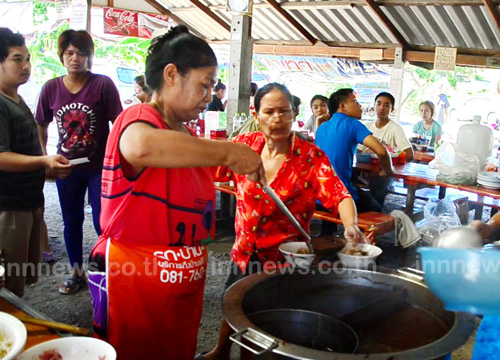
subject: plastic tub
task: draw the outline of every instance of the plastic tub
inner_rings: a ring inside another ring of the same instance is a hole
[[[467,312],[475,314],[493,314],[500,315],[500,250],[464,249],[453,249],[424,247],[417,250],[421,255],[421,267],[424,272],[424,279],[431,291],[444,303],[447,310]]]

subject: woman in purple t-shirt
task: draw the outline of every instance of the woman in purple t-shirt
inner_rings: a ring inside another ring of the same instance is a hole
[[[58,55],[69,74],[49,81],[45,84],[40,95],[35,118],[37,122],[44,151],[47,143],[47,127],[55,118],[59,132],[58,153],[70,160],[84,158],[88,158],[89,162],[75,166],[70,175],[64,179],[56,179],[57,186],[64,224],[64,235],[66,247],[73,272],[70,276],[59,288],[60,294],[72,294],[86,284],[85,274],[82,268],[83,260],[83,251],[82,247],[85,195],[88,189],[95,230],[99,236],[101,232],[99,223],[100,209],[101,174],[106,143],[109,132],[109,121],[113,121],[122,110],[119,93],[111,79],[106,76],[94,74],[90,72],[94,51],[94,44],[90,35],[85,31],[66,30],[58,38]]]

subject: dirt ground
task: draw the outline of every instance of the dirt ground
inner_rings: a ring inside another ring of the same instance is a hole
[[[63,238],[63,228],[56,187],[54,183],[47,183],[45,187],[46,204],[45,217],[49,231],[50,245],[56,257],[57,261],[51,264],[50,271],[43,275],[38,283],[27,287],[24,300],[31,306],[54,320],[78,326],[90,328],[92,321],[92,309],[90,296],[87,287],[73,295],[64,296],[58,293],[58,287],[65,279],[69,275],[69,271],[61,271],[61,269],[68,268],[68,261]],[[224,272],[230,259],[229,252],[232,245],[233,237],[227,232],[218,233],[219,243],[209,245],[210,261],[209,259],[202,320],[198,336],[198,351],[207,351],[212,349],[216,342],[222,315],[220,307],[221,295],[225,279]],[[88,257],[89,253],[97,239],[92,223],[91,211],[87,207],[84,228],[84,260]],[[464,347],[453,353],[453,360],[459,360],[470,359],[472,352],[473,337]],[[405,201],[395,197],[392,203],[397,207]],[[238,352],[234,348],[232,359],[238,359]]]

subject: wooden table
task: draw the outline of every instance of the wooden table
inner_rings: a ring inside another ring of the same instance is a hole
[[[23,315],[27,315],[38,318],[42,318],[46,320],[50,320],[47,317],[31,308],[18,297],[6,289],[2,289],[0,292],[0,310],[15,316],[16,314]],[[27,349],[37,344],[62,337],[58,333],[44,326],[37,325],[26,323],[23,324],[27,327],[28,336],[26,345],[24,349]]]
[[[487,196],[496,199],[500,199],[500,190],[492,190],[476,185],[455,185],[436,180],[438,174],[438,170],[430,169],[427,164],[423,164],[410,162],[404,165],[400,165],[394,166],[394,177],[403,179],[408,192],[405,211],[408,215],[412,215],[415,201],[415,191],[425,186],[439,186],[439,199],[445,198],[447,188],[452,188],[477,194],[480,196]],[[374,167],[367,163],[355,163],[354,168],[358,171],[364,171],[372,173],[378,173],[381,167]]]
[[[414,160],[415,160],[421,163],[426,163],[426,164],[433,160],[434,160],[434,152],[428,152],[414,151]]]

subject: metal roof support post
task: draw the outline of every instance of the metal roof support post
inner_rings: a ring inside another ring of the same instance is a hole
[[[400,117],[402,101],[402,93],[404,73],[403,50],[404,48],[400,47],[395,48],[394,64],[392,70],[391,77],[390,90],[391,94],[395,97],[395,107],[394,121],[398,123],[400,122]]]
[[[90,33],[91,31],[91,14],[92,4],[92,0],[87,0],[87,15],[86,13],[87,18],[86,25],[86,31]]]
[[[253,42],[251,36],[251,16],[240,14],[236,14],[232,16],[231,29],[230,54],[229,83],[230,87],[228,93],[227,118],[227,131],[229,135],[233,129],[233,116],[237,113],[249,113],[249,101],[250,97],[253,47]]]

